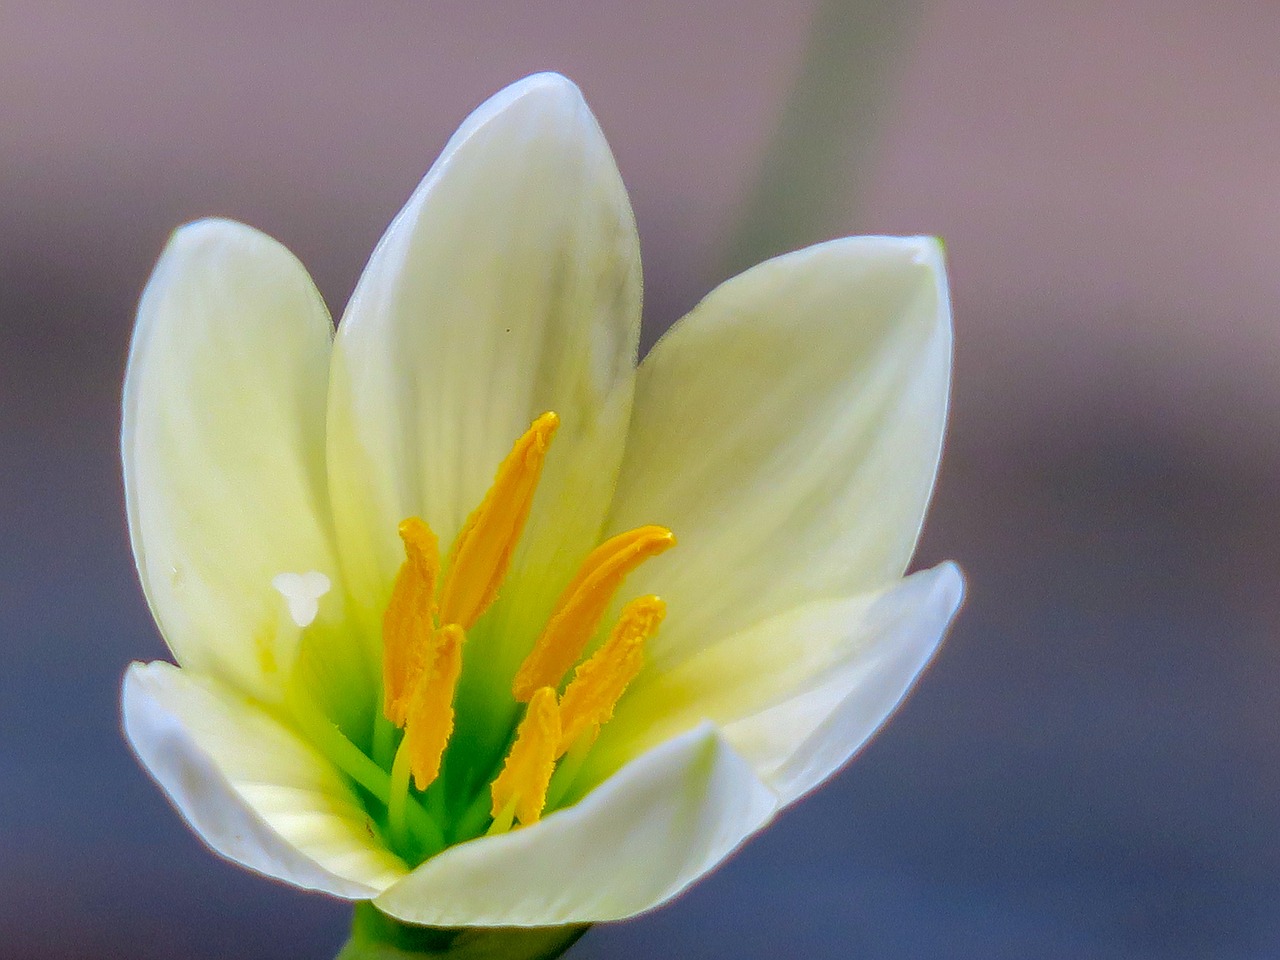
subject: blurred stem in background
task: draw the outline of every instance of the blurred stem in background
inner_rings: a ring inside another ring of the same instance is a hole
[[[728,243],[722,276],[734,275],[770,257],[846,232],[867,187],[877,134],[888,107],[904,42],[922,3],[918,0],[819,0],[801,68]]]

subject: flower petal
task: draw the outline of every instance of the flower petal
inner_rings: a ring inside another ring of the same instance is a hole
[[[324,447],[325,396],[332,326],[324,304],[304,268],[278,243],[253,229],[232,222],[207,220],[177,230],[164,252],[142,297],[124,386],[122,452],[130,531],[139,574],[154,615],[178,662],[267,698],[291,668],[298,632],[278,629],[283,600],[271,583],[280,572],[337,574],[324,520],[327,510]]]
[[[372,898],[407,873],[407,868],[375,839],[371,822],[342,778],[324,758],[272,717],[228,689],[163,662],[132,665],[126,673],[123,692],[124,731],[136,754],[189,824],[215,852],[250,869],[295,885],[350,899]]]
[[[914,575],[882,591],[846,599],[815,601],[777,616],[705,648],[679,664],[648,670],[638,678],[593,750],[588,776],[601,777],[654,744],[707,720],[717,723],[734,749],[743,756],[786,805],[812,789],[844,765],[890,716],[933,656],[960,603],[964,587],[958,568],[949,563]]]
[[[901,576],[914,548],[936,471],[947,408],[951,353],[950,313],[940,245],[935,239],[865,237],[828,242],[767,262],[720,286],[663,338],[640,366],[631,434],[608,528],[617,531],[642,523],[662,523],[678,535],[681,547],[634,575],[628,592],[660,594],[671,612],[652,649],[658,659],[664,649],[709,643],[809,600],[861,593]]]
[[[540,926],[623,919],[662,904],[718,864],[773,816],[777,799],[712,727],[703,726],[661,745],[631,763],[572,807],[562,809],[532,826],[456,846],[428,861],[376,899],[376,906],[403,921],[432,925]]]
[[[554,410],[562,422],[509,580],[511,593],[531,584],[549,602],[580,556],[596,542],[620,461],[631,401],[640,304],[639,252],[632,214],[610,150],[576,87],[561,76],[541,73],[509,87],[478,108],[459,130],[379,243],[340,324],[333,364],[329,458],[336,522],[347,575],[369,621],[380,611],[400,560],[396,526],[405,516],[422,515],[447,545],[488,489],[499,463],[537,415]],[[532,637],[511,637],[522,653]]]

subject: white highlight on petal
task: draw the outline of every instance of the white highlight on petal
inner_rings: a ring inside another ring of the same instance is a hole
[[[331,590],[330,578],[317,570],[304,573],[283,572],[272,578],[272,585],[286,601],[291,619],[300,628],[305,628],[313,622],[318,614],[320,599]]]
[[[125,675],[122,694],[122,717],[125,734],[136,755],[190,826],[213,851],[252,870],[300,887],[347,899],[370,899],[407,874],[406,866],[382,844],[369,817],[346,780],[329,762],[298,734],[224,684],[160,662],[131,665]]]
[[[624,919],[661,905],[716,866],[772,819],[779,800],[713,726],[705,723],[646,752],[572,806],[553,813],[531,826],[451,847],[388,888],[374,901],[379,909],[405,922],[437,926],[540,926]]]

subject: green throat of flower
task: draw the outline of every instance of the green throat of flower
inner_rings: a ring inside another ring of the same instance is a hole
[[[437,537],[423,519],[411,516],[398,527],[406,551],[382,619],[382,697],[371,749],[367,754],[324,718],[297,684],[291,685],[290,709],[312,742],[360,787],[370,816],[391,849],[414,866],[451,844],[532,824],[573,796],[574,785],[600,729],[643,664],[645,641],[658,632],[666,607],[657,596],[642,596],[626,604],[610,634],[587,659],[582,659],[624,577],[646,560],[675,545],[675,537],[662,526],[643,526],[612,537],[591,552],[560,595],[542,631],[515,674],[504,714],[523,717],[509,729],[504,750],[492,759],[490,774],[459,803],[458,784],[447,785],[454,755],[468,751],[454,744],[455,706],[469,632],[497,597],[528,517],[550,444],[560,420],[550,411],[535,420],[500,465],[491,489],[466,521],[442,564]],[[321,573],[284,574],[273,581],[299,626],[315,618],[318,599],[330,586]]]

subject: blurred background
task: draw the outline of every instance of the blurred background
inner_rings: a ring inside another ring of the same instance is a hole
[[[946,239],[953,281],[957,347],[953,427],[918,564],[955,557],[967,572],[971,597],[949,642],[904,709],[858,762],[677,903],[637,921],[592,930],[571,957],[944,959],[1280,958],[1280,318],[1280,5],[1268,0],[802,2],[798,0],[604,0],[569,2],[0,0],[0,956],[18,958],[330,958],[346,934],[347,907],[248,875],[206,853],[132,759],[118,732],[118,682],[127,661],[166,656],[136,583],[124,522],[117,449],[119,388],[136,299],[171,228],[205,214],[238,217],[280,238],[308,264],[337,314],[378,236],[461,119],[491,92],[536,69],[557,69],[579,82],[608,136],[633,197],[646,261],[646,345],[729,273],[767,254],[847,233],[933,233]]]

